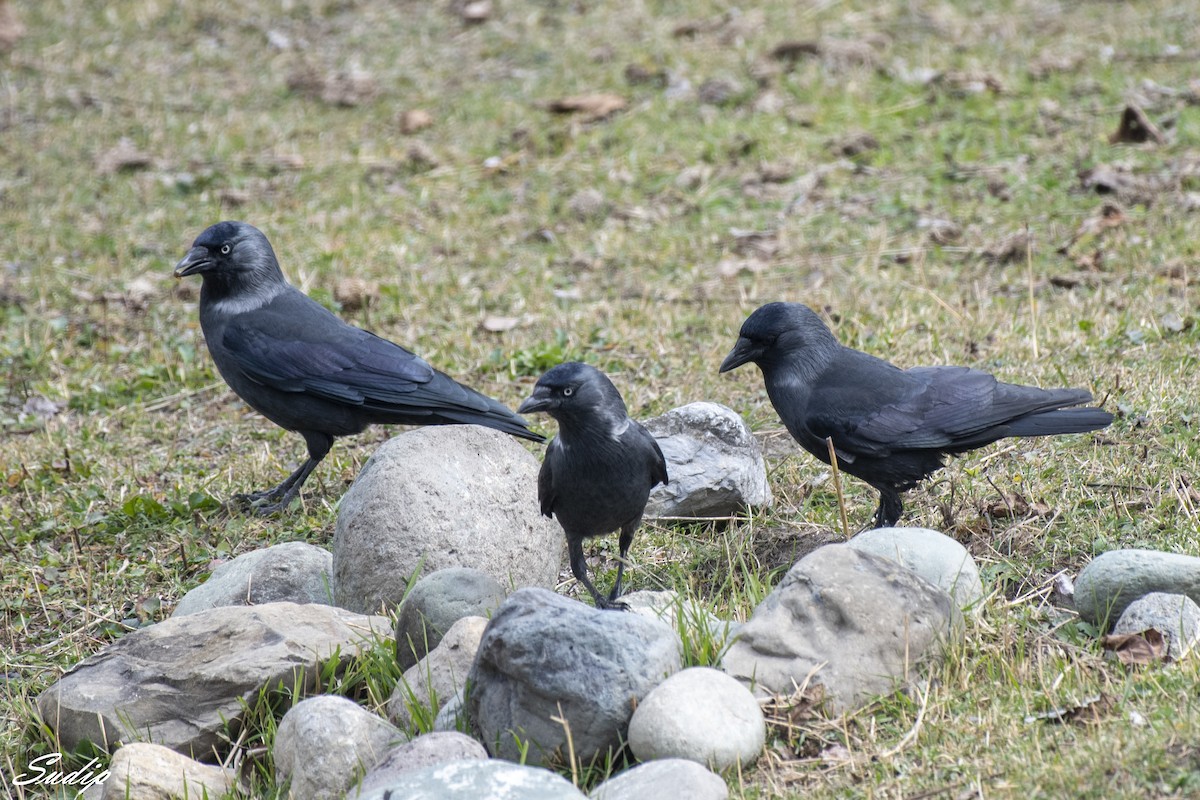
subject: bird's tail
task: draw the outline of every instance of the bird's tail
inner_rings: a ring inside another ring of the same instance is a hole
[[[1032,414],[1013,421],[1008,425],[1008,435],[1027,437],[1086,432],[1106,428],[1114,419],[1112,414],[1099,408],[1091,407],[1060,409]]]

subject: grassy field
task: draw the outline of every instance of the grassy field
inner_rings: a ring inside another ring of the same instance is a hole
[[[902,364],[963,363],[1024,383],[1089,387],[1119,419],[1103,434],[1004,443],[957,461],[908,498],[905,522],[945,530],[976,554],[991,595],[949,659],[916,690],[836,721],[780,708],[767,755],[753,770],[728,777],[734,797],[1189,797],[1200,793],[1200,671],[1196,660],[1131,670],[1103,656],[1093,630],[1051,606],[1052,579],[1117,546],[1200,553],[1196,279],[1200,277],[1200,6],[1163,0],[787,2],[495,0],[488,14],[459,1],[67,2],[15,2],[26,35],[0,61],[0,603],[4,616],[0,770],[9,780],[30,757],[56,748],[30,721],[33,698],[66,668],[136,626],[158,620],[221,559],[279,541],[330,542],[339,497],[388,429],[339,442],[291,512],[266,520],[223,509],[231,493],[274,485],[303,458],[302,442],[250,412],[215,375],[198,329],[196,284],[171,280],[171,268],[202,229],[219,219],[245,219],[267,232],[291,281],[353,321],[413,348],[444,371],[516,407],[545,367],[578,358],[606,369],[640,417],[698,399],[722,402],[743,413],[765,442],[776,506],[750,521],[685,527],[647,526],[633,546],[632,588],[677,588],[722,615],[743,618],[800,553],[841,535],[836,500],[826,469],[789,442],[753,369],[716,374],[743,318],[760,303],[786,298],[821,308],[843,342]],[[1137,103],[1156,127],[1144,144],[1113,137],[1127,103]],[[851,527],[868,524],[876,494],[851,478],[845,485]],[[592,547],[604,584],[616,539]],[[563,100],[583,96],[582,111],[554,111]]]

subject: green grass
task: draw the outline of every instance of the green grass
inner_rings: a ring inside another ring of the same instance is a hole
[[[216,376],[198,331],[195,284],[172,282],[169,271],[201,229],[222,218],[246,219],[266,231],[292,281],[355,322],[412,347],[442,369],[515,407],[540,371],[562,359],[584,359],[608,371],[640,417],[705,398],[740,411],[767,443],[774,509],[729,527],[647,525],[635,543],[632,588],[674,588],[721,614],[742,619],[799,554],[840,536],[837,502],[822,466],[789,444],[753,369],[715,374],[743,319],[759,303],[785,298],[825,309],[841,341],[903,364],[968,363],[1015,382],[1090,387],[1119,418],[1103,435],[1004,443],[956,461],[908,499],[905,522],[944,529],[980,560],[992,599],[969,621],[964,645],[917,690],[832,722],[799,710],[777,714],[768,756],[729,782],[736,797],[1191,796],[1200,782],[1196,662],[1131,670],[1103,658],[1094,637],[1050,610],[1051,579],[1116,546],[1198,553],[1197,442],[1196,214],[1187,195],[1200,190],[1200,113],[1194,84],[1200,13],[1184,3],[907,2],[798,4],[776,0],[740,7],[704,0],[616,3],[505,0],[485,24],[467,27],[445,3],[322,2],[173,4],[141,0],[121,4],[14,3],[28,33],[0,63],[0,607],[3,613],[2,773],[56,747],[30,720],[32,699],[67,667],[132,629],[162,619],[216,560],[286,539],[329,543],[338,499],[375,446],[395,431],[378,429],[339,443],[311,481],[303,505],[274,520],[228,514],[219,504],[235,492],[274,485],[301,459],[302,442],[249,412]],[[1146,185],[1140,197],[1119,197],[1124,223],[1072,239],[1109,197],[1084,188],[1079,173],[1102,164],[1127,166]],[[377,92],[358,106],[340,107],[287,87],[305,68],[322,76],[354,67],[370,72]],[[547,111],[549,100],[589,92],[619,92],[629,107],[599,123]],[[1169,135],[1163,145],[1111,144],[1124,103],[1133,96]],[[855,42],[871,63],[828,55],[784,64],[768,56],[781,41]],[[125,137],[152,161],[147,167],[103,172],[99,163]],[[844,483],[852,528],[868,522],[874,494],[852,478]],[[353,277],[379,286],[366,309],[341,308],[338,283]],[[984,253],[1028,227],[1030,255],[995,264]],[[732,103],[706,107],[694,90],[713,77],[734,87]],[[588,187],[603,193],[607,215],[580,218],[570,200]],[[739,252],[738,230],[764,232],[770,253],[759,260]],[[434,127],[404,136],[396,116],[413,107],[429,111]],[[1102,696],[1064,725],[1035,717]],[[960,236],[934,242],[925,220],[953,220]],[[597,570],[612,572],[616,542],[596,542]],[[495,334],[481,325],[489,315],[519,317],[516,328]],[[626,66],[662,73],[664,82],[628,83]],[[700,630],[690,642],[697,664],[715,657]],[[842,146],[860,132],[876,146],[846,158]],[[1034,511],[1010,517],[989,513],[1019,498]],[[48,419],[28,412],[40,397],[61,409]],[[419,141],[437,162],[409,158]],[[366,684],[395,680],[380,666]]]

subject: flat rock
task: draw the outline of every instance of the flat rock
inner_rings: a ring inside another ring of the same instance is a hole
[[[940,655],[942,642],[962,629],[955,622],[959,610],[950,595],[892,560],[862,552],[843,544],[831,544],[817,549],[796,563],[772,592],[758,606],[722,659],[722,669],[751,686],[757,694],[789,695],[812,675],[813,682],[824,687],[826,705],[835,712],[846,711],[894,690],[922,660]]]
[[[238,773],[234,770],[200,763],[161,745],[134,742],[116,749],[109,767],[109,777],[103,784],[102,800],[170,800],[177,798],[224,797],[238,785]]]
[[[483,571],[466,567],[449,567],[424,576],[416,582],[398,606],[395,632],[397,659],[403,669],[409,668],[438,645],[442,637],[457,620],[468,616],[489,617],[503,601],[507,593],[497,579]]]
[[[1112,630],[1114,634],[1139,634],[1149,629],[1155,629],[1164,636],[1167,644],[1167,658],[1175,661],[1185,658],[1200,642],[1200,606],[1188,596],[1155,592],[1137,599],[1128,605]]]
[[[108,750],[117,744],[148,740],[201,759],[209,759],[226,747],[220,734],[242,717],[244,704],[253,704],[264,685],[314,688],[319,665],[336,654],[343,664],[391,631],[388,618],[364,616],[336,607],[315,604],[273,603],[254,606],[228,606],[170,619],[125,635],[98,653],[82,661],[38,697],[38,711],[67,752],[88,741]]]
[[[729,795],[727,784],[720,777],[694,761],[675,758],[667,758],[648,762],[622,772],[598,785],[589,795],[590,800],[669,800],[675,798],[682,800],[726,800]]]
[[[567,780],[547,770],[496,760],[467,759],[445,763],[397,774],[391,782],[367,792],[348,794],[346,800],[484,800],[582,800],[586,797]]]
[[[332,604],[332,555],[324,549],[302,542],[289,542],[246,553],[217,567],[206,581],[182,596],[172,616],[182,616],[217,607],[235,605],[255,605],[274,602],[317,603]]]
[[[273,750],[276,784],[289,787],[290,796],[307,800],[338,800],[397,743],[408,738],[389,723],[344,697],[333,695],[320,695],[303,700],[285,713],[276,730]]]
[[[433,720],[444,703],[464,688],[488,621],[482,617],[469,616],[458,620],[450,628],[437,647],[419,662],[407,670],[397,682],[388,704],[388,718],[399,727],[410,731],[414,726],[413,710],[429,716],[429,723]]]
[[[395,608],[418,575],[456,566],[473,567],[494,576],[503,586],[555,586],[562,561],[564,540],[557,522],[541,516],[535,493],[540,462],[511,436],[475,425],[425,426],[402,434],[383,444],[371,457],[341,501],[333,540],[334,596],[339,606],[366,613]]]
[[[765,508],[773,503],[761,448],[740,415],[726,406],[709,402],[697,402],[680,407],[645,422],[645,426],[655,437],[667,461],[670,482],[653,489],[644,516],[674,518],[723,517],[743,513],[749,508]]]
[[[747,687],[734,678],[718,670],[705,667],[694,667],[675,673],[656,687],[638,704],[629,725],[628,740],[631,750],[640,761],[665,758],[681,758],[697,762],[719,772],[739,764],[746,768],[757,760],[764,747],[766,726],[764,716],[757,700]]]
[[[410,741],[392,748],[366,775],[359,786],[348,794],[351,798],[359,794],[368,794],[389,788],[400,774],[460,760],[486,760],[488,756],[484,747],[477,741],[466,735],[455,732],[433,732],[416,737]]]
[[[972,556],[962,544],[940,532],[924,528],[897,528],[873,528],[859,533],[847,543],[854,549],[888,558],[915,572],[930,583],[949,592],[961,610],[983,598],[983,587],[978,567]]]
[[[620,611],[600,610],[541,589],[516,590],[503,604],[486,628],[469,680],[471,687],[466,699],[468,716],[491,755],[517,762],[522,756],[516,738],[528,744],[527,763],[555,764],[565,761],[567,740],[564,725],[569,726],[575,756],[584,766],[619,750],[635,707],[652,688],[681,667],[680,642],[674,631],[664,623]]]
[[[1200,605],[1200,557],[1141,549],[1124,549],[1105,552],[1094,559],[1082,570],[1075,583],[1075,607],[1081,618],[1088,622],[1099,625],[1112,625],[1133,601],[1152,592],[1186,595]]]

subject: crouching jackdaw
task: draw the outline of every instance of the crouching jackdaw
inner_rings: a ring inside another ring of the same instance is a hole
[[[904,511],[900,495],[943,466],[945,455],[959,454],[1011,436],[1040,436],[1091,431],[1107,427],[1113,420],[1112,414],[1095,407],[1067,408],[1092,401],[1092,395],[1084,389],[1043,389],[999,382],[990,374],[964,367],[942,366],[900,369],[876,357],[840,345],[816,313],[804,305],[776,302],[760,307],[745,320],[736,345],[719,367],[722,373],[752,361],[761,368],[770,400],[789,432],[803,448],[828,464],[830,460],[827,438],[831,437],[839,468],[862,479],[880,492],[880,503],[873,522],[876,527],[893,526]]]
[[[374,423],[432,424],[477,424],[536,441],[544,441],[515,414],[502,404],[454,381],[405,348],[348,324],[286,281],[268,239],[257,228],[242,222],[222,222],[205,229],[175,269],[175,276],[201,275],[200,322],[210,354],[224,380],[251,407],[281,427],[304,436],[309,458],[276,488],[237,497],[252,502],[258,512],[266,514],[285,508],[295,497],[308,476],[329,451],[335,437],[357,434]]]
[[[555,366],[540,377],[530,398],[520,405],[519,413],[546,412],[559,423],[558,435],[549,443],[539,475],[538,494],[542,515],[557,517],[567,539],[572,574],[589,590],[598,608],[625,609],[626,605],[618,601],[627,554],[653,487],[668,482],[665,459],[654,437],[639,423],[629,418],[620,393],[602,372],[584,363],[570,362]],[[582,545],[584,539],[609,533],[620,528],[619,560],[615,585],[606,599],[589,580]]]

